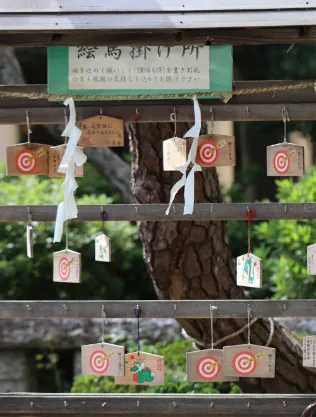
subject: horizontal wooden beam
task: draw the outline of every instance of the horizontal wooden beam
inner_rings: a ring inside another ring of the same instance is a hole
[[[313,87],[288,91],[235,96],[226,104],[216,99],[200,99],[203,122],[210,120],[210,108],[213,108],[215,121],[229,120],[234,121],[251,121],[282,120],[282,109],[286,107],[290,120],[316,120],[316,95]],[[141,123],[156,122],[170,122],[170,113],[172,113],[175,106],[178,122],[188,122],[194,120],[193,106],[189,100],[149,100],[135,101],[123,100],[119,101],[76,101],[77,116],[79,120],[99,114],[101,108],[104,115],[121,118],[128,122],[135,122],[136,110],[138,110],[137,121]],[[64,107],[60,102],[23,98],[16,98],[0,97],[0,124],[25,124],[25,109],[28,109],[30,119],[32,124],[51,124],[64,123]],[[234,81],[234,90],[266,87],[299,84],[300,81]],[[0,86],[0,92],[46,93],[47,85],[10,85],[8,86]]]
[[[245,220],[245,214],[248,209],[251,208],[256,210],[256,220],[295,219],[301,220],[308,219],[316,219],[316,203],[199,203],[194,205],[194,211],[192,215],[183,215],[183,204],[173,204],[171,209],[169,215],[165,214],[167,208],[167,204],[118,204],[102,205],[103,210],[105,211],[110,221],[194,221]],[[31,205],[29,206],[11,205],[0,206],[0,222],[28,222],[28,207],[34,221],[38,221],[42,222],[55,220],[56,214],[57,206],[53,205]],[[78,218],[73,221],[99,221],[101,218],[100,213],[101,205],[78,205]]]
[[[263,2],[254,2],[250,0],[244,0],[238,3],[232,0],[223,0],[219,3],[218,0],[170,0],[139,0],[136,4],[128,0],[121,0],[117,3],[101,2],[98,0],[90,0],[87,4],[87,0],[58,0],[58,4],[55,0],[36,0],[36,7],[34,7],[34,3],[23,0],[2,0],[1,9],[1,13],[27,13],[31,14],[46,13],[59,13],[63,14],[68,13],[97,13],[102,12],[115,13],[158,12],[175,12],[222,11],[278,10],[280,11],[292,9],[316,9],[316,4],[314,0],[306,2],[306,0],[279,0],[276,2],[273,0],[267,0]]]
[[[84,416],[92,414],[96,416],[100,415],[117,416],[126,414],[130,416],[143,415],[149,415],[156,416],[161,415],[204,416],[217,416],[221,415],[238,416],[256,416],[267,415],[274,416],[283,415],[300,416],[306,407],[315,401],[315,394],[282,394],[278,395],[270,394],[235,394],[231,395],[227,394],[180,394],[176,395],[166,394],[127,394],[122,394],[23,394],[0,394],[0,415],[7,415],[69,415]]]
[[[302,26],[263,28],[265,27],[229,29],[231,28],[213,29],[189,29],[185,30],[181,29],[157,30],[121,30],[117,31],[109,30],[79,30],[73,27],[71,31],[63,30],[57,24],[55,28],[49,31],[6,31],[0,30],[0,45],[26,47],[71,46],[93,45],[106,46],[135,46],[144,44],[144,39],[146,39],[146,45],[221,45],[225,44],[236,45],[290,44],[297,44],[312,43],[316,42],[316,26]]]
[[[231,28],[279,27],[298,26],[314,26],[316,22],[316,9],[293,9],[291,10],[271,10],[259,11],[253,10],[229,11],[214,11],[208,10],[203,12],[197,11],[186,12],[182,10],[174,12],[136,12],[132,13],[102,12],[90,13],[86,12],[60,13],[60,11],[51,13],[16,13],[10,12],[0,13],[0,32],[14,31],[27,33],[31,31],[35,32],[48,31],[56,32],[61,31],[86,30],[112,30],[116,32],[123,30],[158,30],[162,31],[180,29],[208,29]]]
[[[142,300],[136,301],[27,301],[0,301],[0,318],[97,318],[101,317],[101,312],[104,306],[107,318],[135,318],[134,307],[139,304],[142,318],[172,318],[176,319],[201,318],[210,318],[210,305],[218,307],[213,314],[214,318],[244,318],[248,317],[248,305],[251,309],[251,316],[259,318],[275,317],[279,318],[300,317],[316,317],[316,300],[204,300],[200,300],[146,301]]]

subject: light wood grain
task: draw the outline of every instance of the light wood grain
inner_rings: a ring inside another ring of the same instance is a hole
[[[138,385],[164,385],[164,359],[162,356],[146,353],[141,351],[139,352],[132,352],[125,355],[125,375],[121,377],[121,376],[115,378],[115,384]]]
[[[294,144],[290,143],[282,143],[267,147],[267,176],[304,176],[304,146]]]
[[[78,126],[82,131],[82,133],[79,140],[78,145],[84,147],[120,147],[124,146],[124,125],[123,120],[118,119],[111,117],[100,115],[86,119],[78,121]]]
[[[25,143],[9,146],[8,146],[6,150],[7,176],[33,175],[48,175],[48,155],[49,145],[30,143]]]
[[[64,173],[60,173],[58,172],[59,166],[64,155],[65,151],[66,145],[61,145],[52,147],[49,148],[48,157],[48,162],[49,176],[52,177],[64,177],[65,175]],[[75,165],[75,177],[83,177],[84,175],[84,165],[78,166]]]
[[[234,382],[238,381],[238,378],[234,377],[225,376],[223,373],[223,350],[219,349],[209,349],[200,351],[188,352],[186,355],[186,359],[187,381],[190,382]]]
[[[81,283],[81,254],[77,252],[67,249],[53,253],[53,282],[72,283]]]
[[[224,375],[238,377],[248,377],[253,378],[257,377],[262,378],[274,378],[275,374],[275,365],[276,351],[275,349],[251,344],[244,344],[246,345],[225,346],[223,349],[224,354],[223,371]]]
[[[110,376],[124,376],[124,361],[125,347],[107,343],[98,343],[96,344],[85,345],[81,347],[82,363],[82,374],[87,375]]]

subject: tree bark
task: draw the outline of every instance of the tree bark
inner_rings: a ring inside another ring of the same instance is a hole
[[[138,226],[144,250],[144,256],[158,296],[162,299],[180,300],[189,299],[246,299],[242,289],[236,286],[235,275],[235,266],[231,259],[225,221],[209,222],[139,222]],[[143,204],[168,202],[171,186],[181,177],[179,172],[163,172],[162,167],[162,140],[173,136],[173,126],[166,124],[138,124],[136,133],[131,125],[131,145],[133,158],[132,173],[132,191],[135,201]],[[276,377],[272,379],[263,379],[243,378],[240,383],[244,392],[287,393],[313,393],[316,388],[316,372],[302,367],[302,345],[290,331],[275,322],[274,334],[270,346],[276,348]],[[196,173],[195,202],[222,202],[216,168],[209,168],[200,173]],[[210,347],[210,320],[181,320],[180,322],[188,336],[193,339],[198,348],[202,349]],[[214,321],[214,335],[216,340],[234,332],[246,324],[246,319],[219,319]],[[251,343],[265,345],[269,337],[270,327],[269,320],[260,319],[251,328]],[[238,344],[247,343],[247,331],[229,340],[227,344]],[[177,127],[179,136],[187,130],[187,126],[179,123]],[[176,197],[176,202],[183,201],[183,194]]]

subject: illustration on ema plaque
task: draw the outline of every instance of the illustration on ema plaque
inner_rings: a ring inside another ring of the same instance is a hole
[[[243,286],[257,288],[262,288],[262,262],[260,258],[249,252],[249,253],[245,254],[241,256],[237,257],[237,286]]]
[[[87,345],[82,346],[81,350],[82,356],[82,374],[89,375],[120,376],[124,376],[124,357],[125,351],[124,347],[112,344],[104,343],[99,343],[95,344]]]
[[[234,377],[225,376],[222,371],[223,357],[223,351],[219,349],[207,349],[207,350],[188,352],[186,355],[187,379],[188,382],[202,382],[225,381],[227,382],[232,381],[238,381],[238,378]]]
[[[115,377],[115,384],[142,385],[164,385],[164,357],[156,355],[143,352],[133,352],[125,355],[125,375],[121,377]]]
[[[302,146],[290,143],[285,142],[283,143],[274,145],[267,147],[267,176],[300,176],[304,175],[304,147]]]
[[[223,348],[223,367],[224,374],[228,376],[251,377],[274,378],[275,374],[275,349],[251,344],[246,344],[244,345],[228,346]]]
[[[220,135],[216,135],[204,135],[199,137],[199,140],[196,159],[198,163],[201,167],[224,166],[235,166],[236,162],[235,139],[233,136]]]
[[[68,249],[62,251],[56,252],[53,255],[54,260],[53,265],[53,282],[76,283],[81,283],[81,254]]]
[[[44,175],[48,175],[48,155],[49,145],[29,143],[8,146],[6,151],[7,153],[6,160],[7,158],[7,176],[31,175],[29,174]]]

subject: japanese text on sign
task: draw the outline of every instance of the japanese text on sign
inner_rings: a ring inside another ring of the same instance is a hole
[[[121,47],[83,47],[69,47],[69,89],[129,89],[133,90],[150,89],[210,89],[210,49],[206,46],[153,46]]]

